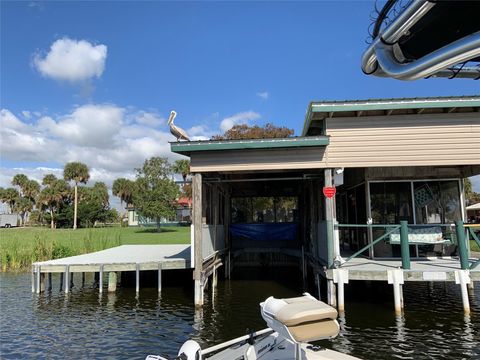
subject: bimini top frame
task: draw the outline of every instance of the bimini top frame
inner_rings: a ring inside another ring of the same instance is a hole
[[[362,57],[362,69],[364,74],[389,77],[402,80],[414,80],[427,77],[469,78],[480,79],[480,66],[466,66],[467,61],[479,61],[480,53],[480,26],[476,25],[477,21],[466,21],[467,25],[462,24],[463,15],[467,18],[469,12],[475,12],[479,5],[474,2],[451,1],[441,3],[431,0],[414,0],[385,28],[380,32],[380,24],[397,0],[389,0],[381,11],[373,35],[373,41]],[[429,52],[425,53],[422,48],[428,48],[432,39],[425,38],[433,34],[437,36],[436,28],[428,30],[428,26],[436,26],[441,29],[445,27],[445,22],[450,26],[457,26],[462,37],[450,42],[443,40],[436,39],[435,43],[442,46]],[[457,22],[448,20],[448,10],[456,6],[463,6],[457,9]],[[408,42],[414,43],[417,50],[417,57],[404,49],[408,46]],[[435,19],[442,19],[435,24]]]

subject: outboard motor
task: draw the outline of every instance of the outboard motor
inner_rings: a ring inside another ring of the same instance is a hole
[[[191,340],[187,340],[181,347],[179,351],[177,357],[171,360],[201,360],[201,348],[199,344],[195,341]],[[168,360],[170,359],[157,355],[148,355],[145,360]]]

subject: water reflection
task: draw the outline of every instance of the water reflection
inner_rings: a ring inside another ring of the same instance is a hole
[[[117,293],[100,293],[90,285],[93,278],[88,275],[84,287],[80,278],[75,278],[76,285],[69,294],[57,290],[61,275],[53,275],[53,289],[39,296],[30,292],[30,274],[1,274],[0,279],[0,317],[1,359],[36,358],[142,358],[149,353],[174,355],[185,340],[193,337],[205,347],[242,335],[249,331],[265,328],[265,324],[259,313],[259,303],[268,296],[285,297],[298,296],[299,290],[275,281],[219,281],[217,288],[206,293],[204,307],[196,309],[192,303],[193,295],[191,290],[180,287],[164,287],[160,296],[156,288],[142,288],[138,297],[134,289],[117,288]],[[391,288],[372,286],[366,292],[364,287],[346,287],[346,315],[339,318],[341,333],[337,338],[319,344],[366,359],[480,359],[480,309],[478,303],[480,292],[478,286],[471,301],[471,316],[463,316],[459,287],[453,284],[433,283],[404,285],[405,314],[400,317],[394,317]]]

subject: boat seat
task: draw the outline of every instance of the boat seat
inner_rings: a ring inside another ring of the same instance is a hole
[[[333,337],[337,335],[339,331],[339,326],[336,320],[338,314],[336,309],[310,296],[303,296],[301,297],[281,299],[270,298],[264,303],[263,310],[269,314],[272,318],[270,326],[278,331],[278,327],[285,327],[294,342],[308,342]]]

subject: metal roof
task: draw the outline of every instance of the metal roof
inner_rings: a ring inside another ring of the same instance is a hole
[[[382,115],[392,115],[395,110],[408,109],[413,109],[417,110],[424,109],[450,109],[470,107],[480,109],[480,96],[472,95],[474,96],[440,97],[409,98],[374,99],[360,100],[328,101],[313,101],[309,104],[306,115],[302,135],[306,135],[310,127],[313,115],[324,114],[324,117],[332,117],[333,114],[340,115],[339,113],[356,112],[359,117],[362,112],[383,110],[387,112]],[[351,116],[350,114],[345,116]]]
[[[188,155],[193,152],[208,151],[242,150],[247,149],[262,149],[281,148],[304,147],[325,146],[329,144],[329,138],[326,136],[311,136],[309,137],[297,137],[285,138],[263,139],[233,140],[198,141],[189,141],[175,142],[171,143],[171,151],[179,154]]]

